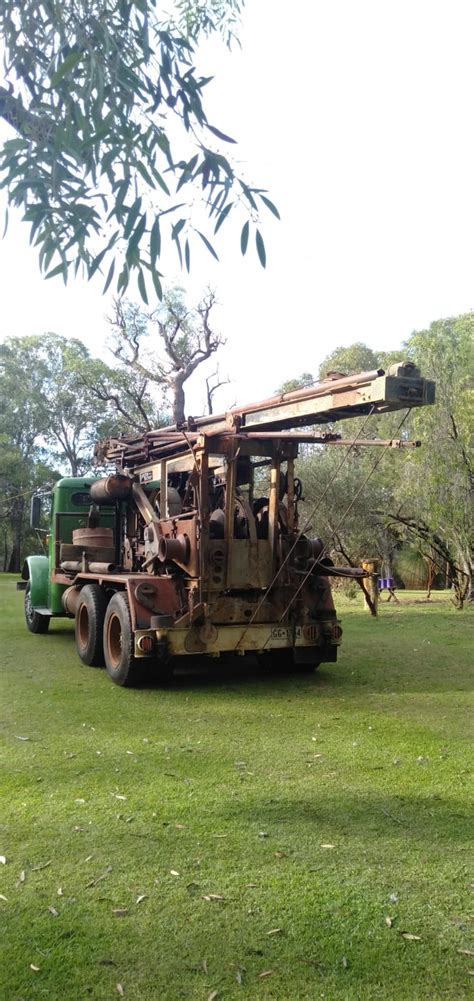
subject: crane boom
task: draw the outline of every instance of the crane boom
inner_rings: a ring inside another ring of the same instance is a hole
[[[189,418],[183,426],[172,425],[138,435],[129,435],[118,438],[109,438],[99,444],[97,451],[98,461],[114,461],[129,468],[147,461],[152,457],[161,457],[190,447],[203,435],[209,436],[250,432],[278,434],[300,428],[313,426],[373,413],[379,414],[435,403],[435,383],[420,376],[419,370],[411,363],[392,365],[387,371],[379,369],[348,376],[334,375],[318,383],[286,393],[281,393],[257,402],[235,407],[223,414]]]

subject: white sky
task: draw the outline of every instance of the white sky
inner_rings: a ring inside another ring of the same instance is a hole
[[[268,256],[267,271],[261,269],[252,246],[242,260],[235,230],[220,240],[218,266],[206,252],[194,256],[190,279],[178,273],[172,249],[163,269],[188,287],[195,300],[208,282],[216,288],[221,305],[215,323],[228,341],[220,356],[220,371],[234,380],[217,401],[218,407],[270,395],[283,380],[309,370],[316,375],[320,361],[336,346],[362,340],[374,348],[396,348],[410,333],[436,319],[474,308],[474,135],[473,120],[474,70],[473,49],[474,6],[471,0],[298,0],[248,0],[241,33],[242,51],[223,52],[214,43],[205,46],[199,59],[202,71],[217,77],[209,87],[206,108],[210,121],[239,140],[236,154],[249,181],[266,188],[283,216],[280,224],[267,214],[263,228]],[[100,295],[101,279],[89,285],[73,280],[65,290],[60,279],[41,280],[35,255],[28,247],[28,227],[14,221],[0,246],[1,336],[54,332],[83,339],[94,354],[105,356],[107,300]],[[197,375],[187,397],[187,413],[203,412],[202,374]]]

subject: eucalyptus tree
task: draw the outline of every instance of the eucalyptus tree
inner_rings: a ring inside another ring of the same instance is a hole
[[[409,354],[422,370],[424,375],[436,381],[436,405],[413,411],[410,418],[413,435],[423,440],[423,447],[407,458],[405,474],[398,486],[396,507],[390,507],[391,524],[396,525],[406,538],[417,541],[421,550],[428,557],[435,552],[438,569],[448,566],[453,585],[455,602],[461,608],[466,597],[474,598],[474,312],[433,322],[428,329],[412,333],[406,345]]]
[[[262,189],[249,186],[222,150],[235,141],[209,120],[204,104],[205,90],[211,78],[200,75],[194,64],[198,37],[220,31],[229,44],[238,23],[243,0],[178,0],[171,17],[152,0],[24,0],[4,0],[0,6],[0,26],[4,47],[4,80],[0,87],[0,115],[14,134],[4,142],[0,160],[0,176],[10,204],[19,208],[31,229],[31,239],[38,248],[40,264],[46,278],[84,270],[90,279],[98,270],[105,276],[104,292],[114,280],[118,294],[125,292],[132,275],[145,302],[151,291],[161,299],[164,241],[174,246],[181,261],[189,271],[192,245],[197,239],[216,258],[213,237],[230,216],[238,218],[242,254],[252,238],[262,266],[267,258],[260,227],[260,209],[279,214]]]
[[[117,360],[128,370],[170,396],[174,424],[181,424],[185,419],[185,384],[200,365],[208,360],[224,343],[224,339],[211,324],[211,313],[216,302],[214,290],[208,289],[195,307],[189,307],[186,302],[184,290],[179,287],[173,287],[166,292],[161,303],[151,312],[146,312],[137,305],[118,299],[114,301],[114,314],[110,319],[113,335],[112,350]]]

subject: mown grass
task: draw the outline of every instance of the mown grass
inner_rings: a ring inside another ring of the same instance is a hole
[[[469,712],[472,613],[456,613],[449,603],[386,605],[376,623],[356,603],[343,602],[344,646],[339,662],[311,676],[267,676],[242,660],[180,675],[171,689],[123,690],[111,684],[104,672],[83,667],[76,658],[70,623],[58,619],[47,636],[32,636],[22,623],[21,597],[10,578],[2,579],[2,717],[4,743],[1,851],[8,863],[0,867],[3,956],[0,995],[6,1001],[112,999],[119,996],[143,1001],[210,998],[274,1001],[326,999],[459,999],[467,997],[474,958],[459,950],[473,950],[469,912],[471,837],[468,758],[472,728]]]

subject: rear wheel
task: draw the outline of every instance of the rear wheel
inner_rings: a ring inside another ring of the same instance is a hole
[[[118,685],[130,687],[140,684],[143,678],[143,666],[133,655],[133,638],[129,605],[127,595],[123,592],[117,592],[112,597],[107,607],[104,623],[103,641],[106,669],[112,681]]]
[[[25,591],[24,606],[25,618],[28,629],[33,633],[39,634],[42,633],[46,633],[49,627],[50,620],[50,616],[41,614],[34,609],[31,602],[31,585],[28,581]]]
[[[81,589],[75,620],[75,630],[76,646],[79,657],[87,666],[104,666],[103,634],[104,618],[107,605],[107,598],[103,589],[96,584],[89,584]]]

